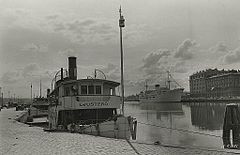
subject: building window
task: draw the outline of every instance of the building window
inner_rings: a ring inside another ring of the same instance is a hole
[[[101,86],[96,86],[96,94],[101,94]]]
[[[86,85],[82,85],[81,88],[81,94],[87,94],[87,86]]]
[[[94,87],[95,86],[92,85],[88,86],[88,94],[94,94]]]

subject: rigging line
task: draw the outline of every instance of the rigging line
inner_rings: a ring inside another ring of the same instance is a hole
[[[190,132],[191,133],[204,135],[209,136],[220,138],[222,138],[222,136],[221,136],[210,134],[199,132],[182,129],[179,129],[167,127],[157,125],[151,124],[141,122],[137,122],[140,124],[144,124],[145,125],[157,127],[166,129],[179,131],[184,132]]]
[[[183,87],[171,76],[173,75],[169,74],[170,76],[179,87]]]

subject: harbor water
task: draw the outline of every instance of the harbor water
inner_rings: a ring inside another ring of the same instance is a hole
[[[136,118],[138,122],[137,133],[137,141],[144,143],[159,143],[169,145],[179,146],[200,147],[218,149],[223,147],[222,136],[222,131],[224,116],[225,108],[227,103],[207,103],[205,102],[199,103],[149,103],[139,104],[139,102],[127,102],[125,106],[125,114],[130,115]]]

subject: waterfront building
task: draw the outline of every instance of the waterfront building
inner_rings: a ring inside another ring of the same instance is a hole
[[[195,97],[202,98],[200,97],[209,98],[229,98],[236,97],[240,96],[240,71],[238,70],[226,70],[210,69],[206,69],[208,70],[201,71],[194,74],[189,77],[190,92],[191,96],[191,97]]]

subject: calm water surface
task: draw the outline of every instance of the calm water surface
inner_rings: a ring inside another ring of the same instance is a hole
[[[137,133],[137,141],[139,142],[152,143],[158,141],[164,144],[178,145],[185,146],[196,146],[214,148],[221,148],[223,144],[222,143],[222,130],[225,108],[227,103],[161,103],[155,104],[151,103],[145,104],[140,104],[137,102],[127,102],[125,106],[125,115],[131,115],[136,118],[138,122]],[[216,136],[211,136],[189,132],[165,129],[160,127],[167,127],[177,129],[185,130],[207,134],[215,135]],[[142,124],[141,123],[153,124],[153,126]]]

